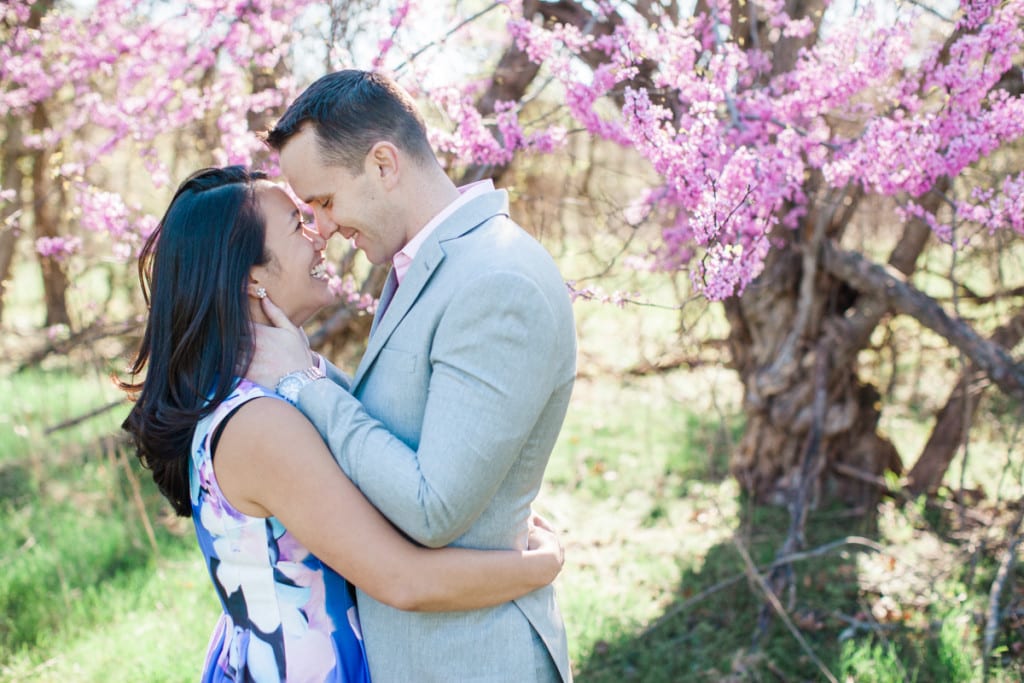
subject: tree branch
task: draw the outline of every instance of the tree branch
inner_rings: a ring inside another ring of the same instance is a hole
[[[983,393],[990,382],[979,382],[977,377],[980,373],[974,364],[969,364],[962,372],[942,409],[937,414],[935,424],[923,451],[908,475],[908,488],[913,495],[935,491],[940,484],[957,450],[966,438]],[[1011,320],[997,329],[990,338],[991,342],[1009,351],[1024,337],[1024,311],[1019,311]]]
[[[890,310],[913,317],[924,326],[940,335],[970,358],[972,362],[1007,394],[1019,399],[1024,399],[1024,369],[1017,365],[1004,349],[980,336],[964,321],[949,315],[936,301],[907,282],[891,269],[872,262],[859,253],[843,250],[830,243],[823,245],[823,262],[826,270],[860,292],[876,298]]]

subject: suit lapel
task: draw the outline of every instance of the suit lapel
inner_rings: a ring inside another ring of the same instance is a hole
[[[380,295],[369,335],[371,338],[379,325],[381,319],[389,306],[392,299],[398,286],[396,270],[393,266],[389,272],[384,286]]]
[[[386,303],[384,294],[388,289],[387,284],[382,295],[368,341],[368,345],[353,380],[353,391],[357,390],[367,371],[401,320],[408,311],[444,257],[444,253],[436,241],[428,240],[421,248],[402,281],[401,286],[397,286],[393,270],[389,276],[388,284],[395,282],[395,287],[391,287],[390,296]]]
[[[399,286],[393,268],[382,291],[368,341],[368,345],[353,379],[352,390],[356,392],[376,358],[399,323],[405,316],[445,257],[442,242],[464,235],[498,214],[508,215],[507,193],[503,190],[496,190],[472,199],[446,219],[422,245]]]

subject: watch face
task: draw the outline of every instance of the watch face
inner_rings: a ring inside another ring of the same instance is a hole
[[[302,380],[300,378],[293,376],[287,376],[281,380],[278,386],[277,391],[280,395],[292,401],[296,399],[299,391],[303,384]]]

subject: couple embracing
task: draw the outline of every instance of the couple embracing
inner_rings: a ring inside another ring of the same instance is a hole
[[[314,212],[315,226],[308,226],[286,192],[256,173],[237,167],[202,170],[183,182],[140,258],[140,275],[150,312],[133,375],[146,371],[143,382],[123,384],[137,399],[125,424],[154,479],[180,515],[190,515],[224,611],[208,648],[204,681],[571,681],[565,632],[551,583],[562,567],[562,550],[550,526],[530,510],[569,401],[575,374],[575,331],[567,290],[549,254],[509,218],[507,195],[486,181],[458,189],[448,178],[430,148],[422,120],[408,94],[380,74],[349,70],[326,75],[303,92],[266,137],[292,190]],[[391,264],[362,362],[351,378],[310,350],[300,326],[331,299],[324,272],[324,241],[339,232],[377,264]]]

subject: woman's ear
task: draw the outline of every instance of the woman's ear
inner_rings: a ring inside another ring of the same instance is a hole
[[[247,288],[247,295],[252,298],[262,299],[267,297],[267,290],[260,284],[258,280],[251,276],[250,276]]]

